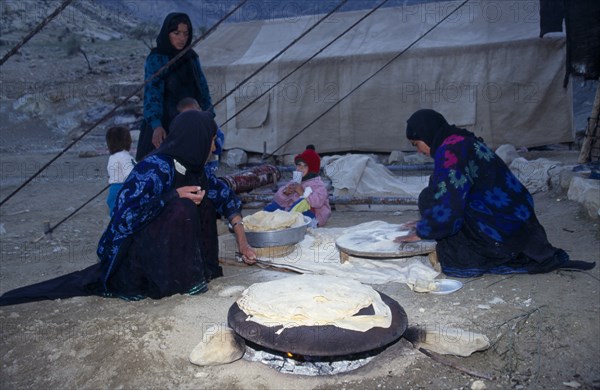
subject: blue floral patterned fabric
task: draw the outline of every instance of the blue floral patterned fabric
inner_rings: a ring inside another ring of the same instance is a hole
[[[105,292],[109,294],[107,283],[122,243],[129,236],[142,229],[158,216],[168,202],[179,196],[174,188],[175,171],[173,159],[163,155],[151,155],[136,165],[124,183],[118,196],[116,205],[110,222],[99,242],[97,253],[100,258]],[[240,214],[241,206],[241,201],[230,188],[213,174],[207,172],[209,186],[206,193],[206,197],[211,200],[219,214],[229,219]]]
[[[548,241],[545,231],[535,216],[533,200],[530,194],[498,156],[483,143],[474,137],[452,134],[445,139],[434,154],[435,168],[427,188],[422,191],[419,197],[419,207],[422,219],[416,224],[417,233],[421,238],[437,240],[436,252],[443,272],[448,276],[463,277],[472,277],[487,273],[533,273],[548,272],[565,264],[570,258],[563,250],[553,247]]]
[[[474,138],[452,135],[445,140],[434,156],[436,168],[432,176],[428,188],[419,196],[419,203],[422,219],[417,225],[417,232],[421,238],[441,239],[457,233],[466,224],[470,225],[470,229],[479,233],[481,238],[492,243],[502,243],[520,237],[514,237],[534,214],[533,202],[531,195],[512,173],[500,158],[484,144]]]

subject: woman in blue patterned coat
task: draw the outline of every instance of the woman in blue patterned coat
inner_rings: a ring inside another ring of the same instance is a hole
[[[126,300],[138,300],[148,297],[156,299],[175,294],[197,294],[206,291],[208,282],[223,274],[218,262],[218,241],[214,211],[227,218],[233,227],[239,249],[245,262],[252,265],[257,255],[246,239],[240,211],[241,203],[231,189],[212,175],[207,177],[204,166],[214,147],[217,126],[209,112],[189,111],[180,114],[172,123],[172,131],[160,147],[134,167],[118,194],[111,220],[100,240],[97,252],[100,262],[82,270],[47,281],[7,292],[0,299],[0,306],[33,301],[91,295],[122,298]]]
[[[421,238],[437,240],[436,252],[443,272],[448,276],[463,277],[473,277],[488,273],[504,274],[511,273],[544,273],[560,268],[590,269],[596,264],[570,260],[566,251],[554,247],[549,243],[544,229],[536,218],[532,196],[524,186],[511,172],[504,162],[478,138],[473,133],[449,124],[441,114],[431,109],[423,109],[414,113],[407,121],[406,136],[420,153],[434,158],[434,171],[430,178],[429,185],[420,194],[418,204],[422,219],[416,225],[414,233],[405,237],[400,241],[414,241]]]
[[[207,81],[203,73],[198,56],[194,50],[190,49],[176,62],[145,86],[144,93],[144,120],[142,124],[135,160],[139,161],[155,148],[159,147],[169,131],[171,121],[178,114],[177,105],[183,98],[193,98],[198,102],[202,110],[214,113]],[[144,72],[146,81],[172,59],[191,44],[193,32],[191,21],[187,14],[181,13],[170,13],[164,21],[156,41],[156,48],[152,49],[145,62]]]

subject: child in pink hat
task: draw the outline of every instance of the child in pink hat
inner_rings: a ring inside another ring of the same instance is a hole
[[[320,158],[311,144],[303,152],[295,157],[294,161],[296,165],[295,180],[290,181],[287,185],[281,187],[275,195],[273,201],[264,208],[265,211],[274,211],[278,209],[289,211],[296,211],[301,212],[305,215],[313,218],[317,226],[324,226],[331,215],[331,209],[327,189],[319,174],[320,170]]]

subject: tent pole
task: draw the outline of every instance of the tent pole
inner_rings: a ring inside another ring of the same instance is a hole
[[[591,151],[592,141],[594,138],[598,138],[600,134],[597,134],[598,123],[598,119],[600,115],[600,83],[599,81],[597,88],[594,104],[592,110],[591,116],[589,119],[582,147],[580,153],[578,162],[581,164],[585,164],[591,160]]]

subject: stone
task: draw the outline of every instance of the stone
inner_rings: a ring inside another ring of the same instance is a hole
[[[139,139],[140,131],[141,130],[131,130],[130,133],[132,140],[132,145],[137,145]]]
[[[83,158],[87,158],[96,157],[99,155],[98,151],[92,148],[93,147],[88,147],[86,146],[79,151],[78,156],[78,157]]]
[[[241,149],[229,149],[231,150],[224,151],[221,157],[221,162],[222,162],[230,167],[238,167],[246,164],[248,160],[247,153]]]
[[[420,347],[441,354],[448,354],[457,356],[468,357],[474,352],[484,350],[490,347],[490,342],[488,337],[482,334],[457,328],[443,327],[442,328],[426,329],[424,340],[420,342]]]
[[[391,152],[388,158],[388,162],[387,163],[391,165],[395,163],[403,163],[404,161],[404,153],[401,151],[395,150]]]
[[[201,342],[194,348],[189,357],[190,362],[196,365],[203,366],[211,366],[231,363],[240,359],[244,355],[245,349],[245,341],[230,328],[215,325],[206,331]]]
[[[34,117],[38,117],[48,112],[49,110],[49,105],[47,101],[43,96],[32,94],[25,94],[19,98],[14,101],[12,105],[13,110],[28,114]]]
[[[476,380],[470,385],[471,390],[484,390],[487,388],[485,384],[482,380]]]
[[[134,115],[116,115],[113,119],[113,121],[114,125],[125,126],[126,126],[130,124],[136,123],[137,119],[138,118]]]
[[[255,165],[272,164],[274,163],[274,159],[272,158],[263,159],[263,158],[262,154],[250,154],[252,155],[248,155],[247,163],[251,165]]]
[[[593,219],[598,219],[600,214],[600,180],[588,179],[576,176],[572,178],[567,195],[568,199],[581,203],[589,216]]]
[[[109,86],[109,92],[113,99],[118,99],[124,97],[126,97],[135,92],[137,97],[143,95],[143,88],[140,88],[140,83],[124,82],[118,82]]]
[[[407,164],[420,165],[418,164],[432,163],[433,159],[419,153],[412,153],[414,154],[409,154],[404,156],[404,162]]]
[[[289,154],[283,156],[283,165],[286,166],[294,166],[295,164],[294,159],[297,154]],[[321,166],[324,166],[323,161],[321,161]]]
[[[529,192],[533,194],[539,192],[548,191],[550,184],[550,177],[554,170],[563,165],[561,163],[542,158],[533,161],[529,161],[521,157],[517,157],[509,166],[511,170],[518,180],[525,185]]]
[[[503,144],[497,148],[495,152],[507,165],[511,164],[513,160],[519,157],[519,155],[514,146],[510,144]]]
[[[552,187],[558,190],[564,191],[568,191],[570,184],[571,180],[575,177],[580,176],[578,177],[583,177],[582,173],[573,171],[573,165],[569,165],[559,168],[551,178]]]

